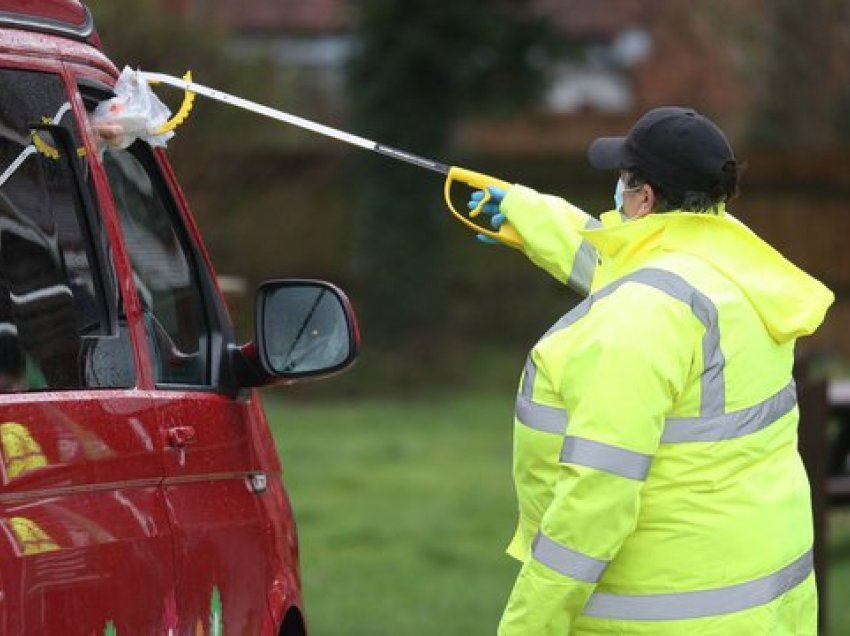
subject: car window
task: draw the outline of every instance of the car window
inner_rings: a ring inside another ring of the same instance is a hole
[[[79,176],[85,169],[84,152],[67,152],[80,145],[64,84],[53,74],[0,68],[0,392],[57,389],[133,386],[134,372],[126,329],[121,329],[115,313],[114,286],[103,279],[114,281],[104,247],[98,243],[102,229]],[[64,148],[60,141],[61,133],[47,129],[33,130],[34,125],[56,124],[69,132]],[[119,361],[109,360],[109,369],[99,364],[107,350],[123,353]]]
[[[130,258],[154,365],[155,379],[158,384],[206,386],[210,384],[209,356],[210,342],[210,328],[195,259],[175,206],[163,183],[149,147],[140,141],[126,150],[109,148],[104,151],[103,160]]]

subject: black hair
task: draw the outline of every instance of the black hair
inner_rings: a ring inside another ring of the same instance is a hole
[[[638,168],[626,169],[625,185],[629,188],[633,188],[648,185],[652,188],[656,198],[656,205],[653,211],[659,213],[675,210],[698,213],[716,213],[716,206],[735,198],[739,193],[739,181],[745,166],[740,166],[734,161],[728,161],[722,167],[720,177],[712,188],[707,191],[674,191],[663,187]]]

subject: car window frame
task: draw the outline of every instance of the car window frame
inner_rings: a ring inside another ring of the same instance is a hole
[[[145,142],[138,140],[126,150],[134,149],[134,156],[146,172],[155,191],[165,207],[183,248],[190,268],[197,284],[201,306],[208,329],[207,338],[208,357],[207,362],[208,384],[164,383],[153,380],[153,388],[158,391],[214,393],[236,397],[240,392],[230,360],[230,352],[235,344],[234,330],[216,283],[212,269],[199,244],[201,239],[190,213],[172,183],[173,175],[163,150],[154,148]],[[103,172],[116,215],[120,216],[104,166],[100,160],[100,168]],[[155,364],[154,353],[149,351],[149,365]],[[128,259],[130,256],[122,230],[122,239]],[[133,289],[138,296],[138,290],[133,280]],[[152,365],[150,371],[153,379]]]

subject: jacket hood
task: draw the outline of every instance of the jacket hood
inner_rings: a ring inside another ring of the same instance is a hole
[[[690,254],[705,261],[737,285],[756,310],[769,333],[776,342],[781,343],[813,333],[823,321],[826,311],[834,300],[834,295],[826,286],[794,265],[743,224],[721,208],[717,215],[679,212],[652,214],[637,220],[624,221],[616,210],[602,214],[602,228],[582,230],[582,235],[595,247],[603,258],[627,267],[630,263],[639,261],[658,251],[675,251]]]

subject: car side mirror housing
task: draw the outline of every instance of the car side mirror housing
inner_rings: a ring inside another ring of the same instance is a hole
[[[287,382],[325,377],[339,373],[350,367],[356,359],[359,347],[359,333],[355,313],[346,295],[337,287],[323,280],[268,280],[258,288],[256,304],[256,340],[241,348],[243,355],[254,369],[253,378],[241,382],[242,386]]]

